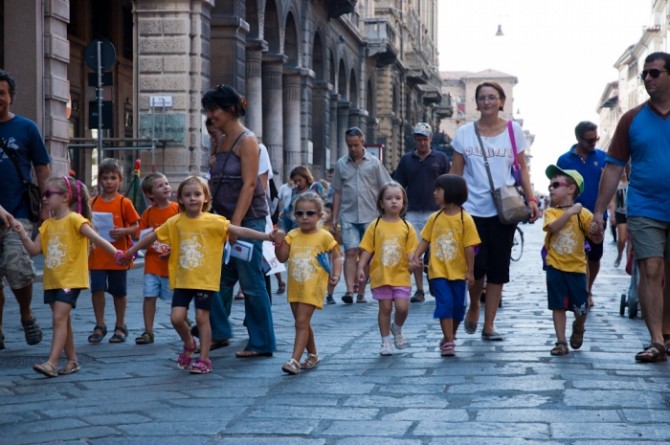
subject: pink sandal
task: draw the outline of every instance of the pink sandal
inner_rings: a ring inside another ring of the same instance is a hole
[[[177,363],[179,369],[187,369],[191,363],[191,356],[195,351],[197,347],[197,343],[194,338],[191,338],[192,342],[192,346],[188,346],[184,345],[183,352],[179,353]]]
[[[440,343],[441,356],[455,356],[455,342],[451,341],[447,341],[446,339],[443,339]]]
[[[197,358],[188,368],[189,372],[195,374],[204,374],[212,372],[212,365],[210,359],[201,358]]]

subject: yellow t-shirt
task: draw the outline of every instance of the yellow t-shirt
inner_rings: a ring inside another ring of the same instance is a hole
[[[589,226],[593,219],[593,214],[587,209],[583,208],[579,215],[579,219],[577,215],[573,215],[559,231],[552,234],[547,227],[566,211],[562,209],[552,208],[548,208],[544,213],[544,222],[543,229],[547,232],[545,238],[545,246],[547,249],[547,256],[546,261],[547,265],[564,272],[571,272],[586,273],[586,267],[587,261],[584,247],[585,241],[585,231]],[[580,219],[582,228],[580,228],[579,221]]]
[[[430,254],[428,275],[430,279],[437,278],[445,278],[449,280],[464,280],[467,267],[464,248],[479,245],[481,242],[473,218],[464,210],[454,215],[448,215],[440,210],[430,216],[421,233],[421,238],[430,243]]]
[[[51,217],[42,224],[39,229],[42,250],[44,258],[43,285],[44,290],[63,289],[83,289],[89,287],[88,261],[89,240],[79,232],[84,224],[90,224],[89,220],[75,212],[71,212],[66,216],[60,219]]]
[[[362,249],[373,254],[370,264],[370,274],[371,288],[386,286],[404,287],[411,286],[411,274],[409,268],[408,255],[414,252],[418,246],[418,239],[414,228],[411,223],[400,220],[396,222],[387,222],[380,218],[371,222],[368,227],[359,246]]]
[[[321,228],[315,233],[306,234],[299,228],[290,231],[285,237],[285,241],[290,247],[288,262],[288,278],[287,291],[289,303],[298,302],[312,305],[320,309],[323,305],[323,299],[326,292],[329,276],[316,258],[318,254],[324,252],[328,253],[337,247],[337,243],[331,233]]]
[[[199,218],[188,218],[184,212],[170,218],[155,231],[159,242],[171,245],[172,249],[168,263],[170,288],[175,289],[192,289],[214,291],[218,291],[220,287],[221,265],[224,245],[228,238],[229,220],[222,216],[204,212]]]

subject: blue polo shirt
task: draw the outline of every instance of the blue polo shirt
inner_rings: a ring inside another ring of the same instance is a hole
[[[420,212],[435,211],[439,208],[435,202],[433,193],[437,177],[449,171],[449,161],[445,154],[435,150],[431,150],[427,157],[422,160],[414,151],[405,154],[401,159],[393,175],[393,179],[402,185],[406,190],[408,197],[408,211]]]
[[[577,198],[575,202],[580,203],[586,208],[592,212],[594,211],[595,205],[597,199],[600,180],[606,161],[606,153],[602,150],[596,148],[583,159],[575,152],[576,145],[573,145],[570,150],[559,157],[556,165],[562,169],[570,169],[578,171],[582,176],[584,180],[584,190]],[[607,211],[603,215],[607,220]]]

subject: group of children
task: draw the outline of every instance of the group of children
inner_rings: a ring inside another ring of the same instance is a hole
[[[297,227],[285,234],[276,230],[268,234],[233,225],[225,217],[210,213],[211,197],[207,181],[194,175],[182,181],[177,191],[177,203],[170,201],[172,191],[166,176],[153,172],[142,181],[142,189],[153,204],[139,217],[128,199],[118,193],[123,174],[117,160],[107,159],[100,163],[99,178],[102,193],[91,201],[83,183],[68,176],[49,178],[43,202],[53,216],[42,224],[34,241],[17,221],[13,225],[30,255],[44,254],[44,300],[53,311],[53,340],[48,361],[34,366],[34,370],[49,377],[77,372],[80,368],[75,349],[70,314],[82,289],[89,288],[89,275],[81,271],[89,269],[96,325],[87,341],[98,344],[108,332],[104,319],[104,292],[113,295],[117,321],[110,342],[124,342],[128,333],[124,320],[126,304],[126,272],[138,250],[146,249],[143,310],[145,331],[135,340],[137,344],[154,343],[153,328],[157,297],[172,302],[171,322],[184,344],[177,360],[178,367],[200,375],[213,370],[209,356],[211,341],[209,314],[211,300],[219,289],[224,246],[229,236],[272,241],[279,261],[288,262],[288,301],[296,323],[293,353],[281,369],[290,375],[316,367],[320,360],[311,323],[314,310],[323,308],[323,295],[338,283],[342,267],[340,249],[335,237],[321,225],[325,207],[320,197],[313,193],[302,194],[293,205]],[[407,194],[401,185],[392,181],[383,187],[377,198],[379,217],[368,226],[360,245],[361,253],[357,273],[359,281],[370,279],[373,298],[379,302],[378,322],[382,339],[381,356],[392,355],[392,342],[398,350],[408,345],[402,329],[408,314],[412,270],[423,270],[423,254],[429,249],[428,274],[436,305],[433,317],[439,319],[443,337],[438,345],[442,356],[455,356],[455,334],[465,314],[467,289],[472,283],[476,249],[480,241],[473,218],[461,208],[469,193],[463,177],[446,173],[437,179],[433,196],[440,209],[429,218],[418,239],[414,227],[402,217],[407,209]],[[544,228],[546,232],[548,307],[552,311],[557,340],[551,355],[567,355],[566,310],[576,313],[569,345],[574,349],[581,347],[588,308],[586,285],[585,231],[594,216],[573,201],[583,188],[583,179],[575,170],[564,170],[552,165],[546,170],[553,207],[545,212]],[[98,234],[91,225],[92,212],[112,213],[114,228],[107,234]],[[198,347],[187,322],[187,310],[193,299],[200,339],[199,358],[191,360]],[[64,351],[67,362],[62,368],[56,369]],[[139,232],[143,236],[133,245],[130,238]],[[89,253],[89,240],[98,246]]]

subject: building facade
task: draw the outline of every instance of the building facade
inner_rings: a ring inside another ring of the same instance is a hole
[[[320,177],[346,150],[344,131],[353,125],[363,129],[367,143],[379,147],[386,168],[393,169],[404,152],[412,147],[411,129],[417,121],[427,121],[437,127],[439,117],[450,113],[449,104],[443,100],[437,68],[437,0],[0,0],[0,33],[3,39],[0,65],[17,77],[20,86],[13,110],[37,121],[51,154],[56,174],[73,169],[89,184],[93,182],[97,157],[119,157],[131,172],[134,158],[140,158],[144,167],[162,170],[172,182],[207,171],[208,145],[200,99],[205,92],[219,84],[230,84],[247,97],[248,107],[245,123],[269,149],[274,168],[284,174],[297,164],[306,164]],[[113,63],[97,75],[97,40],[114,48]],[[97,130],[98,96],[103,103],[103,130]]]

